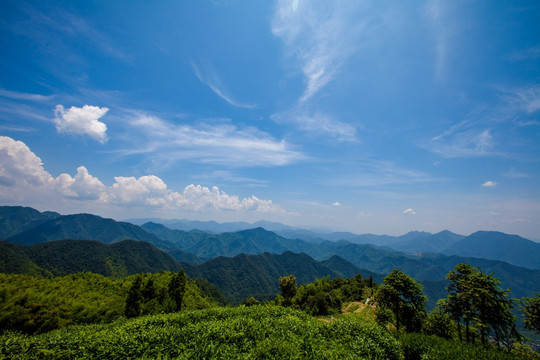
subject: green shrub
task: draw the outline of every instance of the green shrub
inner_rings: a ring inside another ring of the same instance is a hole
[[[98,325],[74,326],[44,334],[30,336],[12,333],[7,333],[0,337],[0,358],[37,359],[109,359],[113,358],[182,359],[307,359],[404,359],[399,344],[391,334],[375,325],[352,318],[327,323],[317,320],[298,310],[271,306],[254,306],[234,308],[214,308],[197,311],[188,311],[171,314],[145,316],[129,320],[123,319],[112,324]]]
[[[458,341],[446,340],[436,336],[423,334],[413,333],[408,334],[400,333],[399,338],[406,360],[441,360],[445,359],[452,360],[510,360],[537,359],[533,353],[527,353],[523,351],[513,353],[505,350],[498,349],[493,346],[486,347],[479,345],[463,343]]]

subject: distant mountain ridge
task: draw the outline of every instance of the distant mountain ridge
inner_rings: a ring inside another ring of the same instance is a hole
[[[15,206],[0,206],[0,240],[6,239],[19,233],[36,226],[46,221],[60,216],[60,214],[53,212],[39,212],[39,211],[29,207]]]
[[[156,233],[151,234],[140,227],[127,223],[88,214],[62,216],[36,223],[28,218],[26,224],[22,220],[17,224],[22,231],[8,238],[9,244],[0,258],[0,265],[35,273],[46,272],[36,262],[17,251],[17,245],[12,243],[13,238],[24,244],[41,242],[44,250],[55,237],[69,236],[81,240],[85,237],[105,243],[113,244],[126,237],[131,237],[135,240],[146,241],[166,251],[178,261],[189,262],[184,264],[186,271],[205,265],[202,261],[220,256],[233,258],[242,253],[249,257],[266,253],[279,255],[285,252],[301,253],[318,261],[320,266],[335,267],[329,275],[362,269],[377,274],[386,274],[395,268],[399,268],[424,284],[433,298],[444,292],[446,274],[456,265],[462,262],[481,267],[487,273],[493,272],[503,283],[503,287],[512,287],[512,295],[516,297],[528,296],[540,291],[540,270],[531,270],[500,261],[458,256],[449,256],[426,252],[405,253],[386,247],[382,247],[369,244],[358,244],[343,240],[335,241],[321,240],[317,242],[285,238],[262,228],[258,228],[229,233],[215,234],[194,230],[188,232],[171,230],[160,224],[146,224],[148,230]],[[482,231],[460,239],[460,235],[447,232],[433,234],[418,232],[412,232],[395,238],[407,246],[444,246],[463,242],[464,249],[457,249],[464,252],[470,239],[472,244],[481,243],[480,250],[488,251],[491,243],[488,239],[494,234]],[[522,238],[500,233],[494,233],[503,239],[492,243],[518,248],[531,245],[531,241]],[[513,256],[526,255],[518,250]],[[234,281],[242,281],[242,274],[238,274],[239,278]],[[534,246],[527,250],[533,254]],[[76,257],[77,251],[74,251],[72,256]],[[36,225],[29,229],[28,224]],[[224,268],[219,271],[228,273]],[[157,235],[165,237],[160,239]]]
[[[540,243],[525,239],[516,235],[512,235],[496,232],[485,232],[481,231],[467,236],[456,234],[447,230],[434,234],[427,232],[415,231],[399,236],[380,235],[368,234],[359,235],[346,232],[322,233],[317,233],[307,230],[297,229],[281,224],[281,230],[272,232],[280,237],[290,241],[280,240],[282,244],[288,243],[285,248],[275,249],[270,246],[257,250],[255,247],[245,253],[260,253],[266,251],[277,253],[286,250],[301,252],[310,247],[303,243],[317,244],[322,245],[325,241],[338,242],[342,240],[359,245],[369,244],[389,248],[410,254],[435,253],[473,257],[504,261],[517,266],[521,266],[533,269],[540,269]],[[224,256],[233,256],[244,251],[235,252],[232,248],[219,250],[220,239],[231,233],[207,234],[206,236],[212,238],[213,245],[207,244],[207,252],[203,252],[195,243],[206,237],[199,229],[180,232],[168,228],[164,225],[155,223],[146,223],[141,226],[163,239],[174,243],[179,241],[185,243],[187,238],[194,242],[188,247],[178,246],[201,257]],[[195,225],[205,222],[190,222],[186,220],[182,222],[189,230],[188,224]],[[226,226],[255,225],[246,223],[230,223]],[[212,225],[225,225],[212,222]],[[252,229],[241,230],[248,231]]]
[[[491,231],[478,231],[452,244],[440,252],[445,255],[454,255],[472,257],[501,260],[516,265],[533,269],[540,269],[540,244],[516,235],[511,235],[499,232]]]
[[[50,241],[67,239],[96,240],[106,244],[117,242],[128,239],[148,242],[160,248],[167,250],[172,250],[176,246],[165,241],[133,224],[124,222],[118,222],[112,219],[107,219],[96,215],[88,214],[76,214],[72,215],[59,215],[49,219],[44,219],[37,222],[31,219],[21,226],[13,235],[3,239],[10,242],[25,245],[31,245]]]

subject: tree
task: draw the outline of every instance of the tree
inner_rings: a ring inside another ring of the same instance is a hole
[[[126,299],[125,312],[125,316],[129,318],[139,316],[141,311],[141,288],[142,280],[141,276],[137,276],[133,282],[130,288]]]
[[[174,275],[171,279],[169,283],[169,289],[168,287],[170,297],[173,301],[175,305],[175,311],[181,311],[183,298],[185,293],[186,281],[186,276],[184,270],[180,268],[180,271]]]
[[[394,269],[390,274],[383,279],[383,283],[379,288],[376,295],[378,306],[391,310],[394,316],[396,328],[399,331],[403,322],[406,332],[413,332],[421,330],[422,321],[425,316],[425,304],[427,300],[426,296],[422,294],[423,286],[398,269]]]
[[[153,279],[149,278],[145,284],[141,291],[142,296],[145,301],[149,301],[153,300],[156,296],[156,291]]]
[[[444,306],[445,311],[449,313],[458,326],[458,334],[460,341],[463,341],[462,337],[461,322],[463,321],[465,325],[466,341],[469,342],[470,336],[470,324],[472,316],[472,307],[469,297],[465,296],[467,285],[467,280],[470,275],[475,269],[469,264],[462,263],[457,265],[447,274],[446,279],[449,280],[449,285],[446,287],[449,294],[447,301]]]
[[[260,302],[256,299],[254,297],[250,297],[250,298],[244,300],[243,305],[245,305],[247,307],[253,306],[260,305]]]
[[[437,301],[437,306],[433,310],[429,312],[423,323],[422,332],[429,335],[435,335],[447,339],[451,339],[455,336],[456,328],[456,324],[448,313],[444,311],[445,300],[444,299]]]
[[[292,302],[292,298],[296,295],[297,290],[296,277],[292,274],[287,276],[281,277],[279,279],[281,293],[284,299],[283,304],[285,306],[290,306]]]
[[[471,342],[470,325],[474,324],[479,331],[481,340],[484,346],[487,342],[489,333],[493,331],[498,345],[502,342],[508,344],[512,338],[516,338],[520,336],[515,329],[515,318],[511,313],[514,301],[508,297],[509,290],[502,290],[499,285],[501,282],[491,274],[485,274],[479,268],[464,263],[456,265],[446,277],[450,282],[447,288],[449,295],[444,308],[458,324],[458,333],[462,341],[460,322],[465,323],[465,337],[467,342]]]
[[[540,334],[540,294],[536,292],[534,297],[527,297],[522,300],[522,310],[524,317],[524,321],[526,329],[532,330]]]

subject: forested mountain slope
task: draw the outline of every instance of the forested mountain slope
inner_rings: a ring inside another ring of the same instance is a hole
[[[156,236],[147,232],[135,225],[123,222],[118,222],[112,219],[108,219],[89,214],[77,214],[60,216],[42,223],[27,230],[5,239],[10,242],[26,245],[36,244],[50,241],[66,239],[89,240],[96,240],[106,244],[109,244],[127,239],[145,241],[165,250],[171,250],[175,248],[174,245],[160,239]]]
[[[53,212],[40,212],[32,208],[19,206],[0,206],[0,240],[4,240],[21,232],[25,231],[51,219],[53,219],[60,216],[60,214]]]
[[[0,264],[0,272],[7,273],[19,273],[37,275],[53,275],[58,276],[87,271],[107,276],[125,276],[138,273],[149,272],[158,272],[162,270],[176,271],[181,267],[173,258],[146,242],[127,240],[108,245],[93,240],[60,240],[27,246],[16,245],[6,242],[0,242],[1,259]]]

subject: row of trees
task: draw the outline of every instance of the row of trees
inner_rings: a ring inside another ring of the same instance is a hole
[[[509,297],[510,289],[504,290],[500,287],[501,282],[491,274],[486,274],[476,267],[463,263],[457,265],[448,274],[446,278],[449,282],[447,287],[448,297],[438,301],[436,308],[428,315],[425,310],[426,298],[422,291],[423,287],[408,275],[397,269],[393,270],[383,281],[376,294],[377,306],[377,321],[382,324],[393,323],[398,331],[403,329],[407,332],[418,332],[422,330],[427,333],[451,339],[456,328],[459,339],[468,343],[473,342],[479,338],[482,344],[487,345],[488,337],[492,334],[497,345],[510,345],[512,341],[521,339],[521,335],[516,331],[516,319],[512,311],[519,301]],[[540,294],[522,300],[522,309],[526,327],[540,333]]]
[[[383,283],[379,287],[370,279],[363,279],[360,274],[350,279],[337,278],[331,281],[328,277],[298,287],[294,275],[284,276],[279,279],[281,293],[276,299],[276,303],[301,309],[313,315],[325,315],[340,311],[342,303],[349,301],[357,301],[364,300],[368,294],[374,294],[377,305],[376,316],[377,322],[383,325],[390,323],[399,331],[411,332],[422,332],[449,339],[455,337],[464,342],[471,343],[479,341],[486,346],[491,334],[498,345],[509,345],[515,340],[520,340],[521,336],[516,329],[516,319],[512,311],[520,302],[526,328],[540,333],[540,295],[520,300],[509,298],[510,290],[503,290],[500,286],[501,282],[491,274],[486,274],[476,267],[463,263],[455,266],[447,275],[448,285],[448,297],[438,301],[436,308],[427,314],[425,308],[427,298],[423,293],[423,286],[399,269],[395,269],[383,279]],[[252,306],[254,298],[245,304]]]

